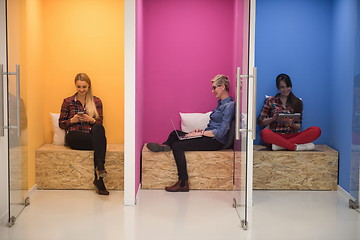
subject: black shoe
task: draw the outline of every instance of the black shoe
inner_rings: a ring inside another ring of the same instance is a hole
[[[160,151],[166,152],[171,151],[171,150],[170,146],[164,144],[152,143],[148,143],[147,146],[148,149],[153,152],[162,152]]]
[[[93,183],[95,187],[96,193],[98,193],[100,195],[109,195],[109,191],[107,190],[105,186],[102,178],[98,179],[100,180],[95,179],[93,182]]]

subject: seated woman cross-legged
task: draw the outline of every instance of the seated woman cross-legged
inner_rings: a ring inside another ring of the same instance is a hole
[[[297,113],[302,114],[303,108],[303,102],[292,93],[292,84],[289,76],[285,74],[279,74],[276,79],[276,86],[279,92],[276,96],[267,98],[263,107],[258,117],[258,124],[263,127],[269,126],[269,129],[263,129],[260,133],[262,139],[266,144],[271,145],[272,150],[280,150],[285,149],[293,151],[312,150],[315,146],[312,142],[321,136],[321,131],[319,127],[310,127],[303,131],[300,131],[301,127],[302,117],[300,114],[300,118],[281,116],[278,114],[288,114]]]
[[[151,143],[147,143],[147,148],[151,151],[155,152],[172,150],[176,163],[179,180],[172,186],[166,187],[165,190],[171,192],[185,192],[189,191],[189,185],[186,160],[185,155],[185,151],[210,151],[222,149],[226,144],[228,142],[229,132],[234,115],[235,109],[235,103],[229,95],[229,86],[230,84],[227,76],[223,75],[218,75],[211,80],[212,86],[212,91],[215,97],[219,99],[217,107],[212,112],[210,115],[210,120],[206,128],[207,129],[196,129],[189,133],[175,130],[170,133],[167,140],[163,144]],[[198,137],[190,139],[180,140],[176,133],[177,132],[179,136]]]

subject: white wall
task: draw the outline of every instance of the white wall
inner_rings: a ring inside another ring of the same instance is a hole
[[[135,145],[135,95],[135,13],[136,9],[135,0],[125,0],[125,65],[124,72],[125,76],[124,83],[125,87],[124,106],[125,114],[124,126],[124,175],[124,205],[136,205],[136,197],[137,189],[136,191],[135,170],[136,152]]]

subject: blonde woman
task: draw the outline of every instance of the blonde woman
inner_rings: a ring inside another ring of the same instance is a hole
[[[227,76],[220,74],[214,77],[211,81],[211,91],[218,100],[218,105],[212,112],[210,116],[210,121],[205,129],[195,129],[189,133],[178,131],[176,132],[181,136],[193,137],[197,136],[197,138],[188,139],[181,141],[176,134],[175,130],[169,134],[168,138],[163,144],[153,143],[148,143],[147,148],[151,151],[156,152],[172,150],[178,171],[178,182],[171,186],[165,188],[166,191],[173,192],[189,192],[189,185],[187,168],[187,164],[185,156],[185,151],[210,151],[223,149],[229,138],[229,132],[235,111],[235,103],[229,93],[230,82]]]
[[[109,193],[104,184],[103,179],[107,173],[104,166],[105,162],[106,149],[107,143],[105,134],[105,130],[102,124],[103,120],[103,114],[102,103],[100,99],[92,95],[92,91],[90,78],[84,73],[80,73],[76,75],[74,82],[77,91],[74,95],[64,99],[61,108],[59,123],[60,128],[66,130],[66,143],[70,148],[78,150],[94,150],[94,170],[95,178],[93,182],[97,193],[101,195],[108,195]]]

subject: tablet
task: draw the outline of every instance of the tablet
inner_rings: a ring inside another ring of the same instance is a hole
[[[278,116],[277,120],[279,120],[284,117],[293,118],[295,119],[293,120],[299,120],[301,116],[301,114],[299,113],[280,113]]]

